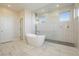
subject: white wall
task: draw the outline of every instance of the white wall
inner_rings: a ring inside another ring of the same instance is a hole
[[[66,42],[75,43],[75,40],[73,38],[73,31],[74,33],[73,28],[73,24],[72,26],[73,22],[73,20],[71,17],[70,21],[66,22],[60,22],[59,17],[59,12],[66,11],[66,10],[70,10],[71,12],[71,16],[72,14],[72,9],[73,11],[72,7],[67,8],[69,7],[67,7],[62,8],[64,9],[59,9],[58,11],[58,9],[50,13],[47,13],[49,14],[45,17],[49,17],[48,18],[45,23],[42,23],[38,24],[37,28],[38,26],[38,30],[37,31],[41,34],[45,34],[46,35],[46,39],[48,39],[60,41]],[[71,28],[67,29],[67,27],[68,26]]]
[[[23,27],[21,29],[19,25],[19,37],[21,38],[23,34],[23,39],[25,40],[26,39],[26,35],[29,33],[35,33],[35,17],[34,13],[32,13],[30,9],[25,9],[23,10],[18,13],[18,16],[19,22],[21,18],[23,18],[23,26],[22,24]],[[22,32],[23,29],[23,33],[20,32],[20,28]],[[20,24],[21,23],[19,23],[19,24]]]
[[[20,37],[20,33],[21,35],[20,30],[20,19],[23,18],[23,37],[25,40],[26,34],[31,33],[35,33],[35,18],[34,13],[30,12],[32,11],[28,9],[25,9],[21,11],[16,13],[15,11],[8,9],[10,8],[0,7],[0,42],[4,42],[11,41],[17,39],[21,38]]]
[[[33,13],[32,14],[31,10],[27,9],[27,11],[25,8],[25,35],[29,33],[35,33],[35,26],[34,21],[35,23],[35,17]]]
[[[75,20],[74,18],[75,22],[75,31],[76,43],[77,48],[79,49],[79,19],[77,9],[79,9],[79,4],[75,4]]]
[[[18,25],[19,27],[19,22],[17,17],[17,13],[16,13],[13,11],[7,8],[1,7],[0,8],[0,43],[3,42],[14,40],[19,38],[18,37],[19,31],[18,32],[19,28]]]

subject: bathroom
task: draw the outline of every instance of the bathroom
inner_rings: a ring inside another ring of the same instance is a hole
[[[75,9],[75,4],[62,4],[64,5],[60,4],[50,4],[42,8],[35,10],[35,12],[34,17],[35,15],[35,20],[33,21],[34,20],[31,21],[32,27],[30,26],[32,29],[31,29],[33,31],[29,31],[33,34],[36,34],[37,36],[41,35],[45,36],[45,40],[50,42],[55,43],[66,45],[71,46],[76,46],[77,44],[76,45],[77,41],[77,31],[76,33],[77,29],[77,23],[76,25],[77,20],[74,19],[75,15],[74,15],[76,11],[74,11]],[[36,27],[32,28],[33,27],[34,24],[35,26]],[[29,26],[30,25],[27,26],[28,28]],[[29,30],[30,28],[27,29]]]
[[[14,55],[41,55],[39,54],[44,55],[79,55],[79,51],[78,53],[79,47],[79,42],[78,38],[79,40],[78,34],[79,36],[79,26],[78,21],[79,23],[78,19],[79,15],[79,4],[71,3],[35,3],[37,4],[33,3],[14,3],[16,4],[2,3],[4,4],[0,4],[0,48],[1,50],[0,55],[11,55],[9,54]],[[56,50],[55,52],[53,51]],[[19,47],[19,51],[18,49]],[[13,49],[13,53],[12,51]],[[35,51],[36,49],[36,53]],[[45,49],[45,53],[44,51]],[[8,47],[10,48],[7,48]],[[69,51],[70,50],[72,51]],[[8,52],[5,52],[6,51]],[[15,51],[17,52],[14,52]],[[20,52],[21,51],[23,52]]]

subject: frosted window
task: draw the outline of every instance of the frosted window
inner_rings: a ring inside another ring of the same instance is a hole
[[[62,22],[66,22],[70,20],[70,12],[63,12],[61,13],[60,14],[60,21]]]

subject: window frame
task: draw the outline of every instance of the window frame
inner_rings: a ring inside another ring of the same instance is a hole
[[[59,21],[62,22],[67,22],[71,20],[72,15],[71,10],[63,10],[65,11],[60,11],[59,14]],[[64,12],[69,12],[70,13],[70,17],[69,20],[65,21],[67,20],[64,21],[61,21],[60,18],[60,14],[62,13],[66,13]]]

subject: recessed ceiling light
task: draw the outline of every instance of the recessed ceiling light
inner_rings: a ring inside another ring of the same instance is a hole
[[[11,7],[11,5],[8,5],[8,7]]]
[[[56,7],[59,7],[59,4],[57,4]]]

